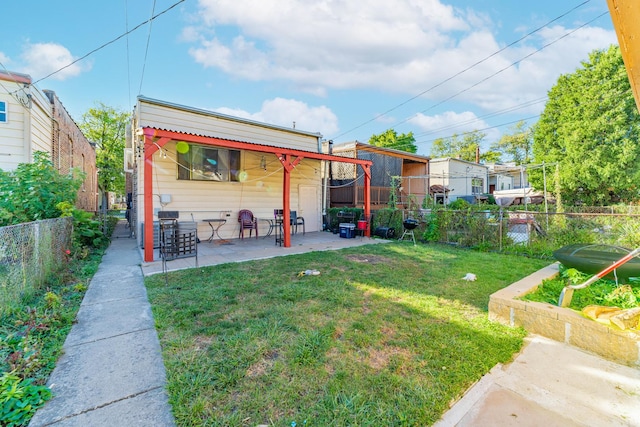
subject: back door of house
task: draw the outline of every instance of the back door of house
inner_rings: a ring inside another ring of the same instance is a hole
[[[304,217],[305,221],[305,227],[307,232],[312,231],[318,231],[319,229],[320,215],[318,202],[318,188],[315,186],[309,186],[301,185],[299,188],[299,209],[298,216]]]

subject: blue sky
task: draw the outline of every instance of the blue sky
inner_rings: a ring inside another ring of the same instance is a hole
[[[419,154],[430,155],[432,140],[478,129],[486,133],[485,148],[521,118],[533,124],[544,107],[545,96],[560,75],[573,72],[593,49],[604,49],[617,42],[605,0],[361,0],[112,0],[108,1],[34,0],[3,4],[3,36],[0,42],[0,69],[30,74],[40,89],[53,89],[77,122],[84,112],[100,103],[130,112],[139,93],[145,96],[289,127],[316,132],[338,143],[356,140],[363,142],[391,127],[400,133],[414,132]],[[151,16],[167,10],[148,24]]]

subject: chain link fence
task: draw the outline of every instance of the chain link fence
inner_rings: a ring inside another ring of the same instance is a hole
[[[442,209],[431,211],[421,217],[420,236],[425,240],[495,251],[519,253],[541,256],[552,256],[553,251],[568,244],[579,243],[603,244],[621,246],[633,249],[640,246],[640,215],[630,214],[590,212],[551,213],[524,211],[474,211]]]
[[[59,269],[67,260],[69,255],[67,253],[71,246],[73,226],[73,221],[71,217],[66,217],[39,221],[16,225],[0,227],[0,311],[13,304],[20,301],[21,297],[40,287],[50,275]]]

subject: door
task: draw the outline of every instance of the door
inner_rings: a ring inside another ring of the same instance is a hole
[[[298,216],[304,217],[306,232],[314,232],[319,230],[320,218],[320,213],[318,195],[318,188],[314,186],[299,185],[298,206]]]

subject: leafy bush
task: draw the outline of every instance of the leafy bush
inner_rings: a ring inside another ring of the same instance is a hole
[[[99,248],[105,245],[108,241],[102,229],[102,224],[96,220],[93,214],[76,208],[70,202],[62,202],[57,205],[62,217],[72,216],[74,220],[73,241],[74,253],[77,257],[86,252],[86,248]]]
[[[84,174],[80,172],[74,172],[68,175],[61,175],[54,167],[47,154],[43,152],[34,152],[34,163],[25,163],[19,164],[15,171],[9,172],[0,171],[0,226],[4,226],[45,219],[61,217],[61,212],[57,206],[61,202],[74,203],[79,189],[84,178]]]
[[[452,210],[464,210],[468,209],[471,205],[470,203],[463,199],[459,198],[454,201],[448,205],[448,208]]]
[[[38,408],[44,405],[52,396],[50,389],[45,386],[34,385],[30,379],[22,379],[13,372],[5,372],[0,378],[0,425],[9,427],[26,425],[27,421],[33,416]]]

